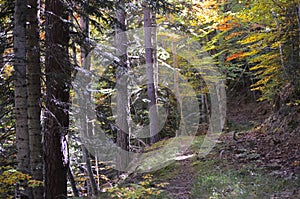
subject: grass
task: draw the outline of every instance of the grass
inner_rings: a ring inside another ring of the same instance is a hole
[[[219,157],[219,152],[222,144],[217,144],[211,152],[207,156],[200,158],[194,157],[189,160],[195,174],[194,185],[193,185],[191,194],[188,198],[199,199],[242,199],[287,198],[295,198],[289,194],[294,190],[298,190],[300,186],[300,181],[293,179],[286,179],[268,175],[265,170],[257,167],[250,162],[242,164],[235,162],[229,162]],[[143,198],[170,199],[169,193],[158,187],[157,187],[161,194],[149,193],[147,189],[154,187],[158,184],[167,182],[175,177],[178,173],[179,169],[183,169],[179,161],[175,161],[170,164],[158,170],[150,172],[153,178],[150,184],[146,186],[136,186],[135,193],[129,192],[137,196],[139,192],[147,192],[147,198],[145,194],[143,197],[127,197],[130,198]],[[204,136],[200,136],[194,138],[193,142],[189,148],[190,151],[196,153],[203,141]],[[171,140],[165,140],[151,147],[156,148],[164,148]],[[176,150],[176,147],[168,149],[171,150]],[[152,148],[149,149],[151,153]]]
[[[207,161],[202,161],[195,165],[198,172],[198,176],[196,178],[192,192],[191,198],[206,198],[217,199],[222,198],[245,199],[247,198],[252,199],[256,198],[260,199],[267,198],[275,198],[274,194],[278,193],[283,192],[287,189],[291,190],[295,190],[299,187],[300,183],[295,183],[295,180],[288,180],[268,175],[261,170],[251,165],[248,165],[239,169],[235,169],[232,165],[227,165],[223,162],[214,160],[205,160]]]
[[[191,193],[190,198],[197,199],[242,199],[286,198],[292,198],[288,196],[288,194],[300,188],[300,181],[293,179],[286,179],[270,175],[264,170],[255,166],[253,163],[241,164],[234,162],[228,162],[225,160],[219,158],[219,148],[221,147],[218,143],[211,152],[210,154],[201,159],[193,158],[191,160],[191,165],[194,167],[195,175],[194,185]],[[156,182],[166,182],[177,174],[177,170],[179,167],[179,162],[173,162],[173,163],[159,170],[152,173],[154,176]],[[201,146],[204,136],[196,136],[193,142],[189,149],[193,152],[197,152],[197,149]],[[161,199],[168,198],[165,192],[164,195],[155,197]]]

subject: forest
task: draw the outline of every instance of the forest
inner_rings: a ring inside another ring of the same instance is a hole
[[[300,0],[75,0],[0,0],[0,198],[41,199],[58,199],[69,198],[172,199],[267,198],[300,198]]]

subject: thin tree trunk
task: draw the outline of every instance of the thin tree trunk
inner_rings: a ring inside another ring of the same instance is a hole
[[[146,67],[147,85],[147,89],[149,101],[149,109],[150,131],[150,143],[152,144],[156,142],[160,139],[158,129],[159,126],[157,104],[157,96],[155,87],[154,76],[154,69],[153,48],[153,44],[151,40],[151,26],[152,28],[151,19],[151,10],[145,2],[144,7],[144,39],[145,43],[146,61]]]
[[[298,50],[299,60],[300,58],[300,1],[298,1],[298,7],[296,8],[297,14],[298,29],[298,44],[299,42],[298,46]]]
[[[216,94],[218,102],[218,113],[220,124],[220,130],[222,131],[225,129],[223,129],[225,125],[226,117],[226,113],[225,100],[226,94],[224,93],[225,91],[224,84],[223,80],[220,80],[220,84],[219,82],[216,86]]]
[[[86,147],[84,145],[82,146],[83,156],[84,160],[86,164],[86,168],[90,183],[93,197],[98,195],[98,190],[96,182],[94,176],[91,164],[90,156],[88,151]],[[89,42],[85,42],[81,48],[81,60],[82,68],[85,70],[90,71],[91,64],[90,63],[90,57],[88,57],[88,55],[90,48]],[[93,123],[92,116],[89,115],[90,111],[86,111],[86,115],[84,123],[85,125],[82,127],[85,134],[89,137],[93,136]],[[80,20],[80,25],[85,37],[84,41],[88,41],[89,39],[89,17],[86,13],[86,15],[81,17]],[[88,101],[87,106],[91,103],[91,97],[90,92],[89,94],[84,97],[86,97]],[[89,4],[89,0],[87,0],[85,3],[86,8]]]
[[[46,14],[46,61],[46,103],[44,135],[44,144],[45,176],[45,199],[63,198],[67,198],[67,173],[69,166],[69,158],[67,140],[67,136],[69,129],[69,113],[70,83],[71,69],[69,61],[68,49],[69,35],[69,27],[66,22],[68,19],[68,15],[67,8],[63,1],[59,0],[46,0],[46,4],[45,8]]]
[[[83,156],[84,161],[86,164],[86,168],[90,183],[92,195],[95,196],[97,196],[98,192],[97,186],[94,176],[91,164],[90,157],[89,153],[85,146],[82,146]]]
[[[2,69],[4,66],[4,53],[6,46],[6,40],[7,40],[5,35],[4,34],[1,38],[0,36],[0,68]],[[0,32],[4,32],[4,28],[2,22],[0,22]]]
[[[206,95],[202,93],[201,96],[201,110],[200,115],[201,113],[201,119],[203,123],[207,123],[207,119],[206,100],[205,101]],[[203,86],[202,87],[203,89]]]
[[[3,59],[4,51],[4,47],[0,46],[0,68],[2,69],[4,66],[4,57]],[[1,46],[2,44],[3,43],[0,44]],[[2,42],[1,40],[0,42]]]
[[[76,186],[76,184],[72,171],[70,167],[68,169],[68,174],[70,181],[70,182],[72,189],[73,192],[75,197],[79,197],[79,192]]]
[[[157,43],[156,24],[156,13],[157,12],[153,11],[151,13],[151,26],[152,24],[151,32],[152,32],[151,34],[152,38],[151,38],[153,45],[153,63],[154,83],[156,91],[158,91],[158,69],[157,52]]]
[[[28,2],[27,23],[28,21],[27,30],[27,64],[28,84],[27,88],[28,94],[28,128],[29,136],[30,158],[31,175],[34,180],[43,181],[42,143],[41,144],[42,139],[41,130],[40,119],[41,109],[40,105],[41,93],[41,84],[40,77],[41,73],[40,58],[39,28],[39,17],[38,13],[39,9],[39,0],[27,0]],[[43,186],[33,187],[33,197],[37,199],[43,198]]]
[[[2,69],[4,66],[4,57],[3,59],[4,52],[4,48],[3,50],[1,45],[0,47],[0,68]],[[1,31],[1,30],[0,29],[0,31]],[[2,42],[2,41],[1,40],[1,42]]]
[[[283,50],[282,42],[280,40],[279,42],[279,49],[281,64],[282,70],[283,68],[284,73],[286,76],[287,79],[288,77],[288,76],[285,64]],[[273,16],[275,21],[276,27],[277,28],[279,33],[281,33],[281,31],[280,24],[276,16],[276,13],[272,11]]]
[[[14,52],[15,56],[14,65],[14,90],[15,108],[16,128],[17,156],[18,168],[21,172],[29,174],[30,172],[30,162],[29,140],[27,118],[27,101],[26,78],[26,31],[25,27],[26,21],[26,0],[15,0],[14,21],[14,28],[13,32],[14,40]],[[28,188],[26,188],[25,192],[21,193],[21,197],[28,198],[32,198]]]
[[[97,180],[97,190],[101,189],[100,188],[100,174],[99,167],[98,158],[96,154],[95,156],[95,165]]]
[[[178,78],[179,73],[177,69],[178,69],[177,51],[176,46],[176,41],[172,42],[172,49],[173,59],[174,77],[174,87],[177,100],[179,104],[180,117],[181,119],[183,118],[182,101],[182,100],[179,88],[179,76]],[[187,135],[186,129],[185,122],[183,119],[181,122],[183,128],[181,128],[182,132],[180,133],[183,135]]]
[[[130,113],[129,106],[129,99],[127,85],[128,73],[129,67],[127,63],[127,38],[125,34],[126,29],[126,25],[125,0],[115,0],[116,11],[115,12],[116,19],[115,26],[115,33],[116,31],[115,40],[115,45],[117,50],[117,54],[120,60],[117,66],[116,82],[117,84],[117,116],[116,123],[118,128],[117,133],[117,145],[122,149],[118,155],[118,160],[117,164],[120,170],[125,170],[129,162],[128,152],[129,150],[129,135],[130,131],[129,124],[129,117]]]

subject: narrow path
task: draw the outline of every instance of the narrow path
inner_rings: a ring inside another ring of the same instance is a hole
[[[178,171],[178,172],[176,176],[168,181],[169,184],[165,189],[169,194],[170,197],[176,199],[187,199],[191,198],[189,196],[192,190],[194,181],[195,175],[194,171],[191,165],[191,159],[184,159],[186,160],[181,160],[177,162],[181,164],[177,167]]]

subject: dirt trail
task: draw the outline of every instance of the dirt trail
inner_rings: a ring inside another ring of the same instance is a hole
[[[195,176],[195,172],[192,166],[191,165],[191,159],[184,159],[186,160],[182,160],[178,161],[179,164],[177,169],[178,173],[172,178],[168,181],[169,184],[165,189],[169,194],[170,197],[176,199],[187,199],[191,198],[189,196],[192,190]]]

